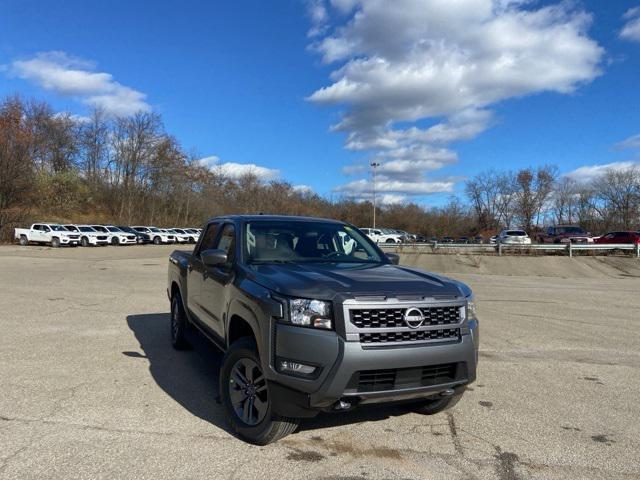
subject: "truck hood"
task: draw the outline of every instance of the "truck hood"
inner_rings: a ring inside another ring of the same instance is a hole
[[[418,270],[389,264],[378,264],[374,265],[345,263],[312,264],[274,264],[254,265],[248,266],[248,275],[250,279],[279,294],[295,297],[333,300],[337,297],[347,298],[357,296],[422,296],[426,297],[439,296],[464,296],[470,294],[469,288],[457,281]]]

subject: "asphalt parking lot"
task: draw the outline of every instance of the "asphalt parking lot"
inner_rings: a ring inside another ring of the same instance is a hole
[[[166,289],[166,257],[172,248],[151,246],[61,249],[9,246],[0,249],[0,479],[54,478],[59,479],[137,478],[320,479],[638,479],[640,470],[640,261],[632,258],[617,259],[613,267],[599,259],[503,259],[515,267],[501,271],[489,264],[475,265],[475,260],[447,260],[440,270],[469,283],[477,294],[481,322],[481,350],[478,380],[452,412],[425,417],[391,406],[344,414],[326,415],[304,422],[299,431],[276,444],[264,447],[249,446],[229,433],[221,408],[216,402],[219,353],[197,338],[191,351],[173,352],[169,342]],[[566,260],[576,267],[546,272],[533,267],[547,260],[551,266]]]

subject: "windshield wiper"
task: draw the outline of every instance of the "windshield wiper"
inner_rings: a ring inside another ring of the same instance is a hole
[[[274,259],[272,260],[253,260],[249,262],[250,265],[259,264],[285,264],[296,263],[296,261],[294,260]]]

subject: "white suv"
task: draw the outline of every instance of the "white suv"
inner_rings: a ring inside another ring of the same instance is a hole
[[[145,233],[149,235],[153,243],[157,245],[162,243],[169,244],[176,242],[175,234],[171,234],[156,227],[138,226],[131,227],[138,232]]]
[[[92,227],[87,225],[82,225],[68,224],[63,226],[71,231],[80,234],[80,245],[84,247],[93,246],[105,246],[109,244],[109,236],[103,232],[99,232]]]
[[[364,233],[373,241],[377,243],[402,243],[402,235],[394,232],[388,229],[359,228]]]
[[[177,244],[178,243],[190,243],[193,236],[186,232],[186,230],[177,228],[170,228],[172,229],[167,229],[168,232],[174,234],[176,239]]]
[[[523,230],[502,230],[498,236],[496,242],[507,245],[531,245],[531,240],[527,233]]]

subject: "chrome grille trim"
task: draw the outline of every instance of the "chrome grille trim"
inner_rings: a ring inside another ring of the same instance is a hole
[[[395,298],[389,298],[377,300],[369,299],[363,301],[355,299],[351,299],[343,301],[343,314],[347,341],[360,342],[370,347],[412,344],[421,344],[449,342],[456,342],[460,340],[460,330],[464,323],[466,315],[466,299],[462,297],[443,299],[425,297],[419,300],[407,300]],[[352,322],[352,311],[367,311],[399,309],[404,310],[412,307],[423,309],[431,309],[443,307],[453,307],[458,308],[459,316],[457,323],[443,323],[425,324],[415,329],[405,325],[388,327],[359,327]],[[444,338],[431,338],[436,336],[440,337],[436,331],[444,331],[456,330]],[[399,338],[416,338],[416,337],[428,339],[412,340],[395,340]],[[391,341],[370,341],[371,338],[382,339],[391,338]],[[417,334],[417,332],[430,332],[427,334]]]

